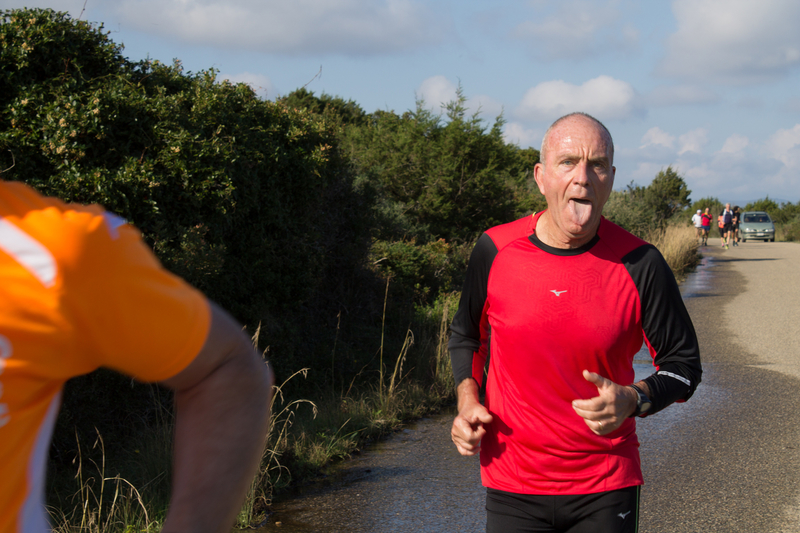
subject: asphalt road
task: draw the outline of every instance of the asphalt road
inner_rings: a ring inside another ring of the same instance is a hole
[[[706,264],[680,287],[699,336],[705,378],[690,402],[671,406],[655,416],[637,421],[645,483],[642,493],[640,531],[644,533],[800,533],[800,274],[800,243],[749,243],[727,250],[714,247],[705,248]],[[484,490],[480,484],[478,459],[460,457],[448,439],[453,414],[449,413],[423,420],[340,466],[327,485],[279,504],[264,531],[280,530],[289,533],[422,531],[428,533],[485,530]],[[640,353],[636,361],[637,376],[645,376],[653,370]]]
[[[693,399],[685,404],[672,406],[662,413],[638,423],[645,480],[640,527],[643,532],[693,533],[698,532],[800,532],[800,245],[791,243],[748,243],[726,250],[714,246],[703,250],[711,262],[703,281],[685,301],[698,333],[705,376]]]

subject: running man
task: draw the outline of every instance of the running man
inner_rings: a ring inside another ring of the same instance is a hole
[[[702,246],[703,239],[702,216],[702,212],[699,208],[692,217],[692,222],[696,230],[696,236],[698,239],[698,244]]]
[[[643,482],[634,417],[655,414],[674,402],[690,399],[702,375],[696,334],[670,269],[657,249],[600,216],[612,190],[615,172],[611,134],[599,121],[585,114],[570,114],[556,121],[545,134],[539,163],[534,166],[535,179],[548,204],[545,211],[488,230],[480,237],[471,255],[459,308],[452,324],[449,347],[457,388],[458,412],[451,429],[452,440],[461,455],[480,454],[482,482],[487,489],[487,533],[509,533],[527,531],[585,533],[634,533],[638,528],[639,490]],[[634,385],[633,358],[645,339],[658,371]],[[484,365],[490,353],[484,405],[479,400],[479,389],[484,380]]]
[[[731,232],[733,221],[733,212],[731,209],[730,203],[726,203],[724,208],[718,217],[718,222],[721,241],[723,248],[728,249],[730,244]]]
[[[740,210],[739,206],[733,206],[733,217],[731,227],[731,240],[734,246],[738,246],[739,240],[740,240],[739,233],[740,214]]]
[[[710,213],[710,208],[706,207],[702,215],[702,229],[703,237],[702,244],[706,247],[708,240],[708,238],[710,231],[712,216]]]

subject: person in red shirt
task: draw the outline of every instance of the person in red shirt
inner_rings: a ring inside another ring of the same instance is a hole
[[[702,245],[707,245],[708,237],[710,230],[712,218],[709,207],[706,207],[701,217],[702,221],[702,230],[703,234]]]
[[[51,435],[66,380],[104,366],[146,382],[160,382],[175,391],[176,421],[171,501],[162,532],[229,532],[262,456],[267,431],[273,377],[237,322],[198,291],[162,268],[135,228],[97,206],[70,205],[41,195],[21,183],[0,180],[0,461],[4,478],[0,484],[0,533],[49,533],[44,503],[45,468]]]
[[[544,136],[540,161],[534,168],[535,179],[548,204],[545,211],[490,229],[480,237],[470,258],[460,304],[451,327],[450,354],[457,387],[458,411],[451,429],[452,440],[462,455],[480,454],[482,483],[487,487],[487,532],[539,531],[581,533],[632,533],[638,529],[639,489],[643,482],[634,417],[654,414],[674,402],[691,398],[702,372],[696,335],[672,272],[656,248],[603,218],[601,212],[612,190],[615,173],[611,135],[599,121],[579,112],[557,120]],[[658,369],[650,376],[634,384],[633,358],[645,342]],[[487,357],[489,362],[484,404],[478,399]]]

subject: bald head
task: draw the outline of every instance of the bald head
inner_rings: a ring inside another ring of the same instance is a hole
[[[565,115],[558,119],[549,127],[544,136],[540,152],[540,160],[543,164],[546,163],[546,154],[549,149],[549,144],[551,133],[562,123],[569,120],[582,120],[593,123],[597,126],[606,142],[609,161],[613,166],[614,147],[612,137],[609,131],[600,121],[588,114],[581,112],[576,112]]]

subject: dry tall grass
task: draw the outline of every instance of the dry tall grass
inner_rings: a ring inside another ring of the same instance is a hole
[[[661,253],[672,270],[677,279],[681,280],[699,262],[698,245],[695,229],[690,226],[669,225],[663,230],[659,230],[650,234],[646,240],[653,244]]]

